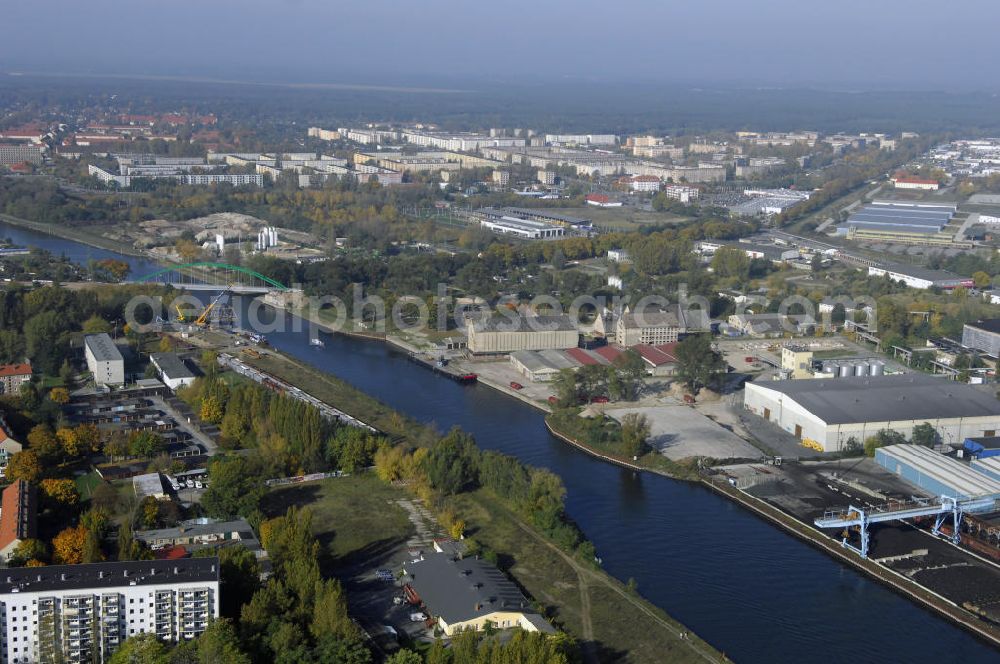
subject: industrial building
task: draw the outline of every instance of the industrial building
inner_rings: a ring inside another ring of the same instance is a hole
[[[987,456],[970,460],[970,467],[977,472],[985,475],[996,482],[1000,483],[1000,457],[996,456]]]
[[[89,564],[15,568],[5,570],[0,585],[0,609],[4,618],[0,631],[0,659],[10,664],[26,664],[36,662],[105,663],[127,638],[140,634],[153,634],[160,640],[170,643],[197,638],[219,614],[219,564],[217,558],[193,558],[184,560],[107,562]]]
[[[1000,402],[993,395],[969,385],[922,374],[889,375],[829,379],[762,381],[747,383],[744,395],[744,408],[824,451],[841,451],[852,437],[859,443],[883,429],[894,430],[910,439],[914,427],[927,422],[936,429],[943,442],[958,445],[968,437],[993,436],[1000,430]]]
[[[614,342],[620,346],[628,347],[643,344],[657,345],[677,342],[681,333],[686,329],[677,310],[633,313],[627,307],[623,314],[616,318]]]
[[[579,333],[573,321],[567,315],[555,315],[519,316],[500,316],[483,320],[468,320],[467,326],[468,349],[474,354],[503,354],[521,350],[569,349],[578,346]]]
[[[992,357],[1000,357],[1000,319],[981,319],[971,323],[963,324],[962,346],[980,351]]]
[[[891,178],[894,189],[907,189],[937,191],[941,184],[936,180],[903,175],[897,175]]]
[[[508,216],[504,216],[500,219],[492,218],[484,218],[480,220],[480,225],[498,234],[512,235],[526,239],[557,239],[565,236],[565,228],[553,224]]]
[[[946,496],[962,500],[977,498],[1000,498],[1000,481],[974,470],[971,466],[922,446],[909,444],[898,444],[875,449],[875,461],[882,467],[935,497]]]
[[[423,604],[445,635],[450,636],[464,630],[485,630],[488,622],[495,629],[521,628],[525,631],[551,633],[555,631],[545,619],[537,613],[515,584],[493,565],[477,557],[462,558],[450,552],[441,551],[436,545],[437,551],[423,555],[405,564],[403,581],[405,594],[411,602]]]
[[[953,234],[944,231],[958,208],[953,204],[932,204],[878,201],[865,206],[851,215],[843,226],[838,226],[837,232],[850,238],[924,244],[950,244],[954,238]]]
[[[488,207],[477,210],[472,214],[480,220],[497,221],[507,219],[526,220],[551,224],[583,230],[589,230],[593,227],[591,220],[562,214],[541,208],[530,208],[508,207],[499,208]]]
[[[961,286],[969,289],[974,286],[973,280],[942,270],[937,270],[917,266],[893,264],[881,264],[867,267],[869,276],[887,276],[894,281],[900,281],[910,287],[918,289],[925,289],[936,287],[945,290],[950,290]]]
[[[84,337],[85,359],[94,381],[99,386],[117,386],[124,385],[125,381],[124,359],[116,345],[107,333],[88,335]]]

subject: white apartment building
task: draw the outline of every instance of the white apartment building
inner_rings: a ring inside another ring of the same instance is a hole
[[[111,337],[106,333],[84,336],[84,349],[88,370],[92,373],[94,381],[98,386],[115,385],[124,385],[125,381],[124,370],[124,359]]]
[[[666,185],[662,188],[662,192],[669,198],[677,200],[683,203],[688,203],[694,200],[697,200],[700,194],[700,190],[695,187],[691,187],[683,185]]]
[[[217,558],[192,558],[173,561],[134,561],[8,569],[0,571],[0,664],[32,664],[36,662],[106,662],[126,638],[148,632],[167,642],[193,639],[203,633],[209,622],[219,616],[219,566]]]

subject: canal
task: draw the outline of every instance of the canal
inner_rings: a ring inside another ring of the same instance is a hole
[[[384,344],[324,334],[325,348],[309,346],[307,331],[270,332],[267,337],[276,348],[348,382],[416,420],[432,424],[444,431],[456,425],[473,434],[481,447],[498,450],[559,474],[567,488],[567,510],[595,545],[607,571],[622,580],[635,579],[640,593],[738,662],[998,662],[997,652],[977,639],[704,488],[649,474],[636,474],[596,460],[553,438],[545,429],[542,414],[518,400],[481,385],[462,386],[416,364]],[[10,237],[20,244],[40,246],[78,260],[119,255],[67,241],[0,225],[0,237]],[[156,268],[148,262],[124,257],[133,263],[133,274],[144,274]]]

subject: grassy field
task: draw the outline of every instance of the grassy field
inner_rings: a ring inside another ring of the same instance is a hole
[[[504,569],[566,630],[582,642],[590,642],[588,660],[640,663],[669,662],[673,663],[726,661],[716,651],[693,635],[686,640],[678,637],[686,629],[655,607],[628,590],[622,583],[589,564],[566,555],[521,522],[518,516],[504,507],[487,492],[481,490],[449,498],[449,506],[466,521],[468,535],[497,553],[500,567]]]
[[[577,208],[561,208],[554,210],[560,214],[593,220],[594,225],[621,231],[632,231],[644,226],[660,224],[679,224],[689,219],[668,213],[643,210],[625,206],[618,208],[601,208],[590,206]]]
[[[301,485],[276,488],[269,493],[263,502],[267,517],[281,516],[292,505],[311,508],[314,532],[323,547],[328,560],[335,567],[347,566],[357,562],[373,559],[390,552],[413,534],[413,528],[404,510],[391,501],[408,497],[403,491],[381,481],[372,474],[330,479]]]

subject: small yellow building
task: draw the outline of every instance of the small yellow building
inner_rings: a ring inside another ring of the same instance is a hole
[[[794,379],[803,379],[812,377],[812,369],[813,351],[804,346],[796,345],[787,345],[782,348],[781,361],[781,369],[788,374],[789,378]]]

